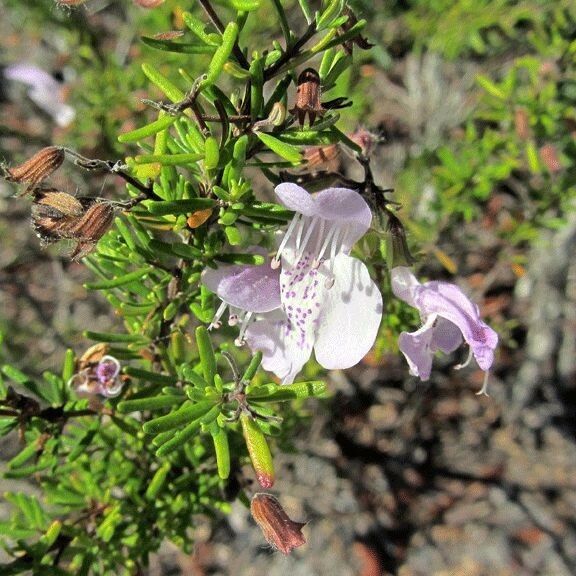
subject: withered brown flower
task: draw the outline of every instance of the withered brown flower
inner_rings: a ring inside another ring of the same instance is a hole
[[[69,194],[52,189],[38,191],[35,195],[35,199],[32,209],[32,225],[42,243],[46,245],[65,239],[76,241],[76,245],[71,254],[71,259],[79,259],[87,255],[112,224],[114,213],[114,207],[108,202],[91,198],[76,198]]]
[[[309,125],[312,126],[315,120],[316,116],[323,116],[325,112],[321,102],[321,91],[320,78],[318,72],[311,68],[307,68],[298,76],[297,87],[296,102],[290,112],[296,116],[301,126],[305,123],[306,116],[308,116]]]
[[[286,513],[279,502],[274,496],[264,493],[256,493],[252,499],[251,504],[251,513],[254,519],[260,528],[267,542],[274,548],[287,555],[295,548],[305,544],[306,540],[301,532],[306,523],[292,521]]]
[[[62,147],[54,146],[50,146],[42,149],[20,165],[10,168],[2,168],[3,175],[7,180],[11,182],[27,184],[27,188],[18,195],[21,196],[27,193],[32,192],[45,180],[61,166],[65,158],[65,152]]]
[[[368,50],[375,45],[370,42],[358,32],[358,35],[343,43],[343,47],[346,53],[350,55],[353,53],[353,47],[354,45],[363,50]],[[353,28],[358,22],[356,15],[349,9],[345,12],[349,19],[338,29],[342,34]]]

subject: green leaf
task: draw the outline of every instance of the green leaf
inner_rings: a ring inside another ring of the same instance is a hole
[[[247,12],[255,10],[259,8],[261,4],[261,0],[228,0],[230,4],[233,8],[239,12]]]
[[[209,136],[205,142],[204,165],[206,169],[214,169],[218,167],[220,153],[219,146],[217,139],[213,136]]]
[[[170,472],[171,467],[170,463],[165,463],[156,471],[149,484],[145,493],[146,500],[154,500],[158,495],[164,486],[169,472]]]
[[[88,290],[102,290],[114,288],[128,284],[137,280],[142,280],[154,270],[154,268],[150,266],[145,266],[147,267],[140,268],[130,273],[108,280],[97,282],[84,284],[84,288]]]
[[[154,155],[154,154],[134,156],[134,162],[139,165],[141,164],[158,163],[164,166],[186,166],[190,164],[194,164],[203,158],[203,154],[197,153],[183,153],[179,154],[170,154]]]
[[[322,381],[310,381],[308,382],[301,382],[293,384],[280,386],[272,385],[270,391],[262,392],[257,389],[253,392],[247,395],[248,402],[269,402],[286,401],[311,397],[320,397],[325,395],[327,391],[326,383]]]
[[[214,377],[217,372],[217,368],[216,359],[208,331],[203,325],[196,328],[196,340],[204,379],[210,387],[213,385]]]
[[[177,433],[172,439],[162,444],[156,452],[156,456],[164,456],[185,444],[196,432],[199,427],[203,424],[208,424],[216,419],[220,413],[220,406],[213,406],[206,414],[190,423],[183,429]]]
[[[114,333],[105,333],[89,331],[83,331],[83,337],[99,342],[114,343],[136,343],[143,344],[149,340],[144,336],[136,334]]]
[[[217,34],[207,34],[205,31],[205,24],[189,12],[182,12],[182,18],[184,22],[188,27],[197,37],[208,45],[216,47],[220,45],[221,39]]]
[[[151,214],[158,215],[181,214],[186,214],[200,210],[216,207],[217,203],[215,200],[207,198],[193,198],[193,199],[169,201],[150,201],[146,202],[146,207]]]
[[[215,451],[218,474],[221,479],[228,479],[230,472],[230,452],[227,431],[214,422],[210,429]]]
[[[254,377],[262,361],[263,355],[261,351],[257,351],[253,356],[251,360],[242,377],[242,381],[249,382]]]
[[[296,165],[302,161],[302,157],[300,152],[297,148],[278,139],[268,134],[260,132],[255,132],[258,139],[279,156]]]
[[[316,13],[317,30],[319,31],[330,26],[331,22],[340,15],[344,7],[344,0],[330,0],[322,13]]]
[[[211,409],[215,404],[211,401],[202,401],[195,404],[187,401],[179,409],[167,415],[159,417],[144,423],[143,430],[148,434],[158,434],[178,427],[188,423],[202,416]],[[183,399],[179,398],[180,402]]]
[[[122,143],[126,143],[138,141],[149,136],[156,134],[161,131],[166,129],[176,121],[176,117],[164,115],[154,122],[145,126],[118,136],[118,141]]]
[[[165,396],[160,396],[145,398],[140,398],[132,400],[121,401],[117,407],[118,412],[123,413],[127,413],[147,410],[152,411],[173,406],[182,403],[182,396]]]
[[[239,30],[238,25],[234,22],[230,22],[224,31],[222,37],[222,43],[217,49],[208,67],[206,78],[201,81],[200,85],[200,89],[204,89],[215,83],[222,71],[224,65],[230,56],[236,42]]]
[[[487,92],[491,95],[499,99],[504,100],[507,98],[507,94],[504,93],[492,80],[487,77],[483,75],[478,75],[476,78],[477,83]]]
[[[164,40],[143,36],[142,35],[141,41],[148,46],[155,49],[171,52],[186,54],[201,54],[214,52],[215,48],[206,44],[190,43],[182,43],[169,40]]]
[[[153,83],[173,102],[178,102],[184,99],[185,93],[163,75],[155,68],[149,64],[145,63],[142,66],[142,70],[149,80]]]

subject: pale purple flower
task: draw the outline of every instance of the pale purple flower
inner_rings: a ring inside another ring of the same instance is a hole
[[[330,188],[312,196],[306,190],[292,183],[282,183],[275,190],[281,204],[296,212],[274,259],[259,273],[253,266],[248,273],[245,267],[230,267],[220,271],[206,271],[204,281],[227,304],[244,310],[244,319],[240,340],[245,340],[253,351],[263,351],[263,368],[275,373],[286,384],[291,383],[314,351],[317,361],[327,369],[347,368],[359,362],[374,344],[382,314],[382,298],[365,265],[348,254],[356,241],[365,234],[371,224],[372,214],[367,204],[356,191],[340,188]],[[259,292],[255,282],[251,282],[250,275],[267,286],[265,294]],[[266,310],[255,308],[261,298],[267,303]],[[248,314],[257,318],[252,324],[245,321]],[[213,280],[213,275],[220,273],[218,286]]]
[[[430,378],[433,356],[438,351],[449,353],[455,351],[464,341],[470,346],[470,355],[464,366],[474,357],[480,368],[486,372],[486,377],[480,393],[486,394],[487,376],[494,359],[494,351],[498,342],[498,334],[481,320],[478,307],[468,299],[458,286],[447,282],[432,281],[421,284],[407,267],[399,266],[392,269],[391,275],[392,289],[396,296],[419,310],[423,326],[413,333],[402,332],[399,338],[399,348],[406,358],[410,368],[410,373],[424,381]]]
[[[81,370],[70,379],[68,384],[75,392],[78,396],[85,397],[99,395],[110,398],[118,396],[122,390],[123,386],[123,381],[119,378],[120,364],[117,359],[109,355],[105,355],[96,363]]]
[[[4,71],[4,75],[7,79],[21,82],[30,86],[28,95],[33,102],[46,113],[50,115],[59,126],[66,127],[75,119],[75,112],[73,108],[64,103],[62,85],[48,73],[34,65],[21,63],[9,66]]]

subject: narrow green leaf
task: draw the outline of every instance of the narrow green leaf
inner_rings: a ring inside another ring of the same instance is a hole
[[[219,150],[219,145],[217,140],[214,136],[210,136],[206,139],[205,144],[204,165],[206,169],[214,169],[218,167],[220,151]]]
[[[194,199],[178,200],[168,202],[160,201],[149,201],[146,203],[146,207],[151,214],[158,215],[181,214],[185,214],[196,211],[214,207],[218,204],[215,200],[207,198],[192,198]]]
[[[238,25],[234,22],[230,22],[226,27],[222,35],[222,43],[217,49],[209,65],[206,77],[200,84],[200,88],[203,89],[215,83],[222,71],[224,65],[230,56],[231,53],[236,42],[239,30]]]
[[[122,401],[118,404],[117,409],[119,413],[127,413],[147,410],[152,411],[173,406],[182,403],[182,396],[165,396],[160,396]]]
[[[152,479],[149,484],[145,493],[145,498],[148,500],[154,500],[160,492],[164,486],[169,472],[170,472],[171,467],[170,463],[165,463],[156,471]]]
[[[147,342],[147,338],[144,336],[136,334],[114,333],[105,333],[89,331],[83,331],[83,337],[96,341],[110,343],[139,343],[141,344]]]
[[[271,150],[281,157],[295,165],[300,163],[303,160],[300,152],[297,148],[278,139],[268,134],[260,132],[256,132],[256,135],[262,143],[263,143]]]
[[[477,83],[487,92],[491,95],[497,98],[502,100],[506,100],[507,96],[491,79],[486,76],[478,74],[476,78]]]
[[[255,10],[259,8],[261,4],[260,0],[228,0],[232,7],[239,12],[247,12]]]
[[[327,390],[326,382],[320,381],[310,381],[308,382],[301,382],[293,384],[280,386],[276,386],[276,390],[263,394],[257,390],[247,395],[248,401],[263,402],[270,402],[285,401],[313,397],[320,397],[326,394]]]
[[[221,479],[228,479],[230,472],[230,452],[227,431],[214,422],[210,429],[215,451],[218,474]]]
[[[165,443],[155,452],[158,457],[164,456],[186,443],[196,432],[202,424],[208,424],[216,419],[220,412],[220,406],[213,406],[205,415],[188,424],[185,428],[178,432],[176,434],[173,438]]]
[[[217,372],[217,368],[216,359],[208,331],[203,325],[196,328],[196,340],[204,379],[210,387],[213,385],[214,377]]]
[[[164,40],[143,36],[139,39],[146,45],[152,48],[170,52],[186,54],[202,54],[214,52],[215,48],[206,44],[190,43],[184,43],[168,40]]]
[[[137,280],[142,280],[155,269],[150,266],[145,266],[147,267],[140,268],[134,271],[112,279],[103,281],[84,284],[84,288],[88,290],[101,290],[115,288]]]
[[[158,163],[164,166],[185,166],[196,163],[203,158],[203,154],[197,153],[183,153],[179,154],[168,154],[154,155],[156,154],[141,155],[134,157],[134,161],[137,165],[141,164]]]
[[[187,401],[182,407],[175,411],[167,415],[156,418],[147,422],[143,426],[143,430],[149,434],[156,434],[176,428],[200,417],[210,410],[214,403],[210,401],[204,401],[193,404]]]
[[[178,102],[182,100],[186,94],[181,90],[155,68],[148,63],[144,63],[142,66],[142,70],[149,80],[154,84],[173,102]]]
[[[251,360],[242,377],[242,381],[249,382],[254,377],[262,361],[262,356],[263,356],[261,351],[257,351],[253,356]]]
[[[175,116],[162,116],[157,120],[145,126],[129,132],[118,135],[118,141],[122,143],[134,142],[155,134],[167,128],[175,122],[176,118]]]
[[[216,47],[222,42],[218,35],[205,33],[205,24],[189,12],[182,12],[182,18],[184,22],[193,33],[201,40],[207,44]]]

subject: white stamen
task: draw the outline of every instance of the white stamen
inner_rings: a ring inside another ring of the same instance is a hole
[[[301,219],[300,220],[300,226],[298,226],[296,241],[296,249],[299,250],[300,248],[302,237],[303,231],[306,226],[307,218],[306,216],[302,215]]]
[[[231,326],[236,326],[239,322],[239,316],[236,314],[230,314],[228,320],[228,325]]]
[[[300,214],[296,214],[292,220],[280,244],[275,257],[272,262],[272,268],[274,269],[278,268],[280,261],[281,255],[296,226],[301,220]]]
[[[331,241],[333,235],[338,228],[334,225],[328,230],[323,244],[315,259],[314,267],[318,267],[327,248]]]
[[[313,218],[310,223],[308,227],[307,232],[302,243],[299,248],[295,259],[295,263],[299,262],[305,250],[310,238],[313,231],[319,218]]]
[[[473,355],[472,349],[470,347],[467,359],[462,363],[455,366],[454,367],[455,370],[459,370],[469,365],[472,359]]]
[[[253,312],[247,312],[244,316],[242,320],[242,324],[239,333],[238,340],[240,340],[243,344],[244,342],[244,335],[252,318],[253,314]]]
[[[217,329],[221,326],[221,322],[218,322],[225,311],[228,305],[224,302],[222,302],[219,307],[217,311],[208,328],[209,331],[213,329]]]
[[[483,384],[481,390],[476,393],[476,395],[484,395],[487,397],[489,397],[487,390],[489,378],[489,371],[486,371],[484,377]]]
[[[330,274],[333,275],[334,263],[337,250],[339,237],[341,232],[341,228],[337,227],[335,231],[332,240],[330,252]]]

